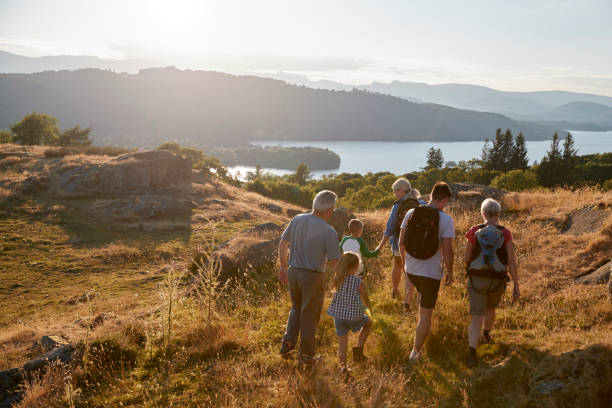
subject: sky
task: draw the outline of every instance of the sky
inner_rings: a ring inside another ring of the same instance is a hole
[[[463,1],[325,0],[294,1],[290,0],[171,0],[0,0],[0,50],[31,56],[70,54],[122,59],[146,59],[183,68],[220,70],[235,73],[283,71],[302,74],[314,80],[327,79],[352,84],[394,80],[433,83],[469,83],[488,86],[503,90],[527,91],[556,89],[612,95],[612,1],[600,0]]]

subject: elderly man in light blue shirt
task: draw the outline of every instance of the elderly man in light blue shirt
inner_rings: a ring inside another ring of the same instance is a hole
[[[313,200],[313,211],[309,214],[300,214],[293,218],[282,234],[279,249],[279,258],[280,262],[279,279],[282,284],[288,284],[292,304],[280,352],[283,357],[287,358],[297,342],[298,335],[300,335],[300,345],[298,353],[298,367],[313,367],[315,351],[315,337],[323,303],[326,282],[325,269],[328,260],[335,267],[341,255],[336,230],[327,223],[333,213],[337,196],[331,191],[325,190],[318,193]],[[289,258],[287,253],[291,246]]]

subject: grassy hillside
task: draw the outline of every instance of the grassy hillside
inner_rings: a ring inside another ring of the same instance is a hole
[[[269,200],[208,178],[195,182],[192,198],[205,197],[182,222],[188,227],[178,229],[171,219],[157,219],[137,228],[126,222],[105,222],[83,215],[93,199],[57,200],[42,194],[23,194],[11,187],[26,176],[19,164],[8,165],[0,160],[0,251],[0,272],[3,283],[0,293],[0,369],[15,367],[42,352],[31,344],[43,335],[59,335],[78,345],[74,365],[54,367],[27,384],[21,407],[126,407],[250,406],[290,407],[509,406],[606,406],[612,397],[612,312],[605,285],[577,285],[574,276],[612,258],[612,195],[590,190],[520,193],[505,196],[503,223],[513,231],[517,246],[522,298],[515,306],[506,295],[499,310],[494,344],[479,347],[482,363],[472,371],[464,365],[467,346],[468,305],[462,259],[466,229],[480,221],[477,212],[457,203],[448,211],[455,217],[457,238],[455,242],[456,283],[442,289],[423,361],[413,367],[407,364],[416,322],[415,313],[403,311],[401,304],[390,298],[390,253],[368,262],[366,281],[370,289],[375,319],[373,334],[365,345],[371,361],[353,368],[351,380],[340,382],[335,356],[337,344],[332,319],[322,315],[317,341],[323,360],[312,377],[297,371],[295,361],[283,361],[277,353],[290,305],[286,289],[278,287],[275,267],[245,268],[232,282],[209,321],[205,307],[193,296],[182,296],[190,282],[186,275],[179,281],[171,316],[171,337],[168,343],[168,292],[165,288],[171,264],[180,275],[196,250],[211,239],[209,220],[215,220],[217,243],[232,239],[223,252],[238,262],[249,245],[277,237],[276,233],[252,234],[244,229],[269,221],[281,225],[287,222],[286,203],[272,202],[283,209],[279,214],[262,208]],[[381,236],[387,213],[381,211],[358,214],[366,222],[366,239],[372,247]],[[108,320],[89,331],[82,322],[105,313]],[[580,222],[584,214],[597,214],[594,222]],[[568,215],[576,221],[567,231]],[[96,295],[89,303],[83,295],[89,293]]]

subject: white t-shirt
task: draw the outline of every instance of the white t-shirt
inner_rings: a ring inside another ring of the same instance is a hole
[[[439,212],[439,247],[435,255],[426,260],[417,259],[406,253],[405,267],[405,271],[410,274],[441,280],[443,276],[442,259],[442,238],[454,238],[455,234],[454,221],[449,215],[443,212]],[[406,229],[407,222],[413,214],[414,209],[410,209],[407,213],[401,225],[401,229]]]
[[[353,252],[357,254],[359,258],[360,262],[359,265],[359,269],[357,273],[357,275],[361,274],[363,271],[363,261],[362,259],[359,241],[356,241],[358,240],[353,238],[349,238],[343,243],[342,248],[342,252]]]

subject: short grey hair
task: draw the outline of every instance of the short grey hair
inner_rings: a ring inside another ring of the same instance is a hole
[[[313,209],[320,212],[323,212],[335,207],[337,196],[333,191],[327,190],[323,190],[316,194],[313,200]]]
[[[487,198],[482,202],[481,207],[481,211],[483,215],[487,218],[490,218],[499,215],[501,211],[501,206],[499,202],[491,198]]]
[[[400,190],[406,192],[408,192],[412,190],[411,182],[407,179],[402,177],[403,178],[399,178],[393,183],[392,187],[393,191]]]

